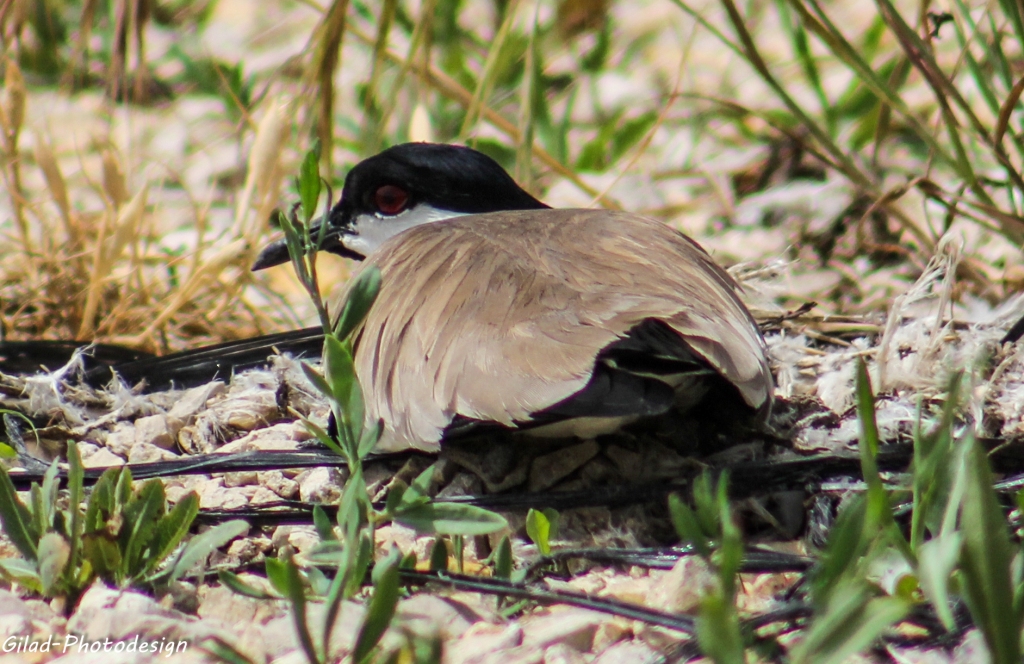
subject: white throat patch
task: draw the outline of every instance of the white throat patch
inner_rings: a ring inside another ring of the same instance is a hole
[[[436,208],[426,204],[421,204],[394,216],[387,216],[371,214],[364,214],[355,218],[351,225],[352,234],[343,234],[341,241],[345,247],[364,256],[369,255],[390,238],[408,229],[422,224],[435,222],[454,217],[462,216],[466,214]]]

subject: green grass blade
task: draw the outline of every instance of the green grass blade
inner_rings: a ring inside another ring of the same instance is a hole
[[[36,530],[33,523],[31,513],[18,497],[16,489],[10,479],[6,469],[0,466],[0,521],[2,521],[4,532],[25,559],[33,561],[37,560],[37,548],[41,533]]]
[[[992,657],[993,664],[1018,664],[1021,657],[1020,647],[1021,624],[1014,602],[1014,586],[1011,572],[1015,551],[1010,541],[1006,521],[993,488],[993,480],[985,453],[970,435],[962,444],[964,448],[964,464],[967,479],[960,520],[960,525],[964,540],[961,550],[961,569],[964,593],[972,618],[983,634]]]
[[[396,550],[377,565],[382,568],[379,574],[375,568],[376,577],[373,595],[369,603],[364,620],[359,632],[353,652],[353,661],[360,664],[370,661],[371,655],[393,619],[399,596],[399,568],[400,556]]]

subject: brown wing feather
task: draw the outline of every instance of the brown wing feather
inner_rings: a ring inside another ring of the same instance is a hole
[[[512,211],[457,218],[416,227],[393,237],[366,261],[380,268],[384,282],[356,343],[356,366],[366,394],[368,419],[383,418],[386,424],[383,446],[406,445],[435,449],[444,429],[455,415],[510,425],[576,393],[588,383],[597,353],[646,318],[663,320],[738,389],[751,408],[765,407],[772,385],[760,332],[736,294],[738,286],[696,243],[657,221],[624,213],[589,210]]]

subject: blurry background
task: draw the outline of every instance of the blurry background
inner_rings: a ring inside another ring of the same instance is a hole
[[[315,323],[315,318],[286,267],[252,275],[247,265],[273,233],[272,217],[297,199],[292,182],[302,153],[319,139],[336,198],[348,167],[389,145],[414,139],[467,143],[495,157],[527,188],[553,206],[604,206],[652,215],[686,231],[747,282],[754,307],[782,311],[816,300],[818,318],[831,314],[859,315],[870,328],[921,273],[938,248],[955,255],[954,316],[963,322],[984,316],[1024,284],[1019,244],[1024,235],[1024,129],[1022,115],[1024,21],[1017,2],[841,1],[615,0],[265,0],[0,0],[0,130],[0,320],[5,338],[98,339],[160,352]],[[345,277],[345,262],[330,255],[321,261],[326,279]]]

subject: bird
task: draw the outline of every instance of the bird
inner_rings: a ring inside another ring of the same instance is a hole
[[[597,209],[552,209],[522,189],[495,160],[467,146],[404,142],[358,163],[347,173],[339,202],[328,213],[323,250],[378,267],[382,281],[377,299],[353,339],[355,369],[364,392],[366,423],[384,422],[379,451],[413,448],[436,452],[442,444],[500,431],[537,438],[593,438],[670,412],[700,415],[727,407],[728,416],[765,422],[771,410],[773,383],[762,333],[739,296],[742,287],[693,240],[660,221],[626,212]],[[265,247],[252,267],[255,271],[288,261],[286,244],[280,240]]]

